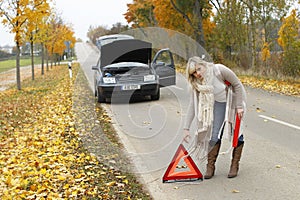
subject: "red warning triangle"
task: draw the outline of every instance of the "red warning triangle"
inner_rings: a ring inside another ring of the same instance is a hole
[[[163,177],[163,182],[172,181],[181,181],[196,180],[203,179],[203,176],[198,168],[192,159],[188,154],[187,150],[184,148],[183,144],[180,144],[172,160],[165,173]],[[187,169],[189,169],[189,171],[175,171],[177,168],[178,164],[182,159],[182,157],[186,165],[187,165]]]

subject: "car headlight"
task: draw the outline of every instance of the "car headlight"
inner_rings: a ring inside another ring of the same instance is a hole
[[[144,78],[144,82],[153,81],[155,80],[155,75],[145,75]]]
[[[111,84],[116,83],[116,81],[115,77],[103,77],[103,82],[107,84]]]

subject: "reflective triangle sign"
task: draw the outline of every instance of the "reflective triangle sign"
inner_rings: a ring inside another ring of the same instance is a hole
[[[178,181],[183,181],[202,180],[203,176],[198,168],[190,156],[189,156],[187,151],[182,144],[180,144],[172,160],[165,173],[163,177],[163,182]]]

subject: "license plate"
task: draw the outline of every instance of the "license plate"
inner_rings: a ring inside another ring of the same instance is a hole
[[[122,90],[135,90],[140,89],[140,85],[123,85],[122,88]]]

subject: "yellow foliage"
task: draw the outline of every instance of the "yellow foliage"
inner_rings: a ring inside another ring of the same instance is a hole
[[[17,0],[19,1],[2,2],[0,9],[0,17],[5,16],[6,19],[1,22],[9,28],[11,33],[15,33],[15,42],[19,42],[20,47],[25,40],[24,36],[28,33],[32,32],[34,29],[39,28],[40,21],[43,17],[48,15],[49,9],[49,5],[47,0],[37,0],[33,1],[25,0]]]
[[[251,87],[256,88],[260,88],[271,92],[275,92],[283,94],[296,96],[300,96],[300,83],[298,82],[282,81],[278,80],[268,79],[253,77],[245,76],[241,76],[240,78],[242,83]]]
[[[198,19],[195,18],[193,9],[186,9],[185,14],[190,20],[192,24],[189,24],[184,16],[174,8],[170,1],[152,0],[133,0],[133,3],[127,4],[128,10],[124,15],[127,22],[132,24],[133,28],[142,27],[157,26],[168,29],[181,32],[190,35],[194,35],[196,27],[197,27]],[[214,15],[213,14],[211,7],[206,7],[203,12],[207,15],[202,21],[203,25],[203,30],[206,38],[212,33],[212,31],[216,25],[210,21],[210,17],[206,17]],[[186,2],[188,6],[192,6],[194,2]]]
[[[72,103],[75,77],[71,81],[68,77],[68,70],[66,66],[58,66],[42,77],[37,77],[34,83],[34,87],[26,87],[24,83],[24,89],[20,91],[14,90],[7,90],[0,93],[0,108],[1,112],[0,119],[0,146],[1,150],[0,159],[0,199],[98,199],[116,199],[126,199],[132,192],[120,192],[112,195],[112,190],[119,191],[121,187],[123,191],[130,191],[131,187],[125,179],[127,176],[122,174],[111,168],[105,166],[105,162],[100,163],[95,155],[91,154],[85,150],[79,136],[72,110],[73,102]],[[74,75],[79,69],[74,65]],[[112,153],[111,158],[116,158],[116,154]],[[81,134],[88,134],[81,130],[80,130]],[[32,84],[31,79],[26,84]],[[110,176],[110,181],[104,178]],[[36,81],[40,81],[38,86]]]
[[[298,18],[297,17],[296,10],[292,10],[291,15],[283,19],[283,23],[278,33],[279,35],[278,42],[284,49],[288,46],[292,45],[292,43],[296,41],[299,37],[299,33],[298,31],[300,27],[300,22]]]
[[[152,0],[134,0],[133,3],[129,4],[127,4],[128,9],[126,13],[124,15],[128,23],[132,23],[134,28],[139,27],[144,27],[153,26],[155,25],[153,20],[152,11],[153,10],[152,5]]]
[[[67,181],[70,187],[75,188],[76,170],[72,170],[73,161],[82,162],[78,159],[91,159],[91,155],[79,156],[84,153],[79,154],[73,150],[68,141],[62,137],[60,130],[65,130],[64,126],[69,126],[72,122],[71,104],[69,102],[70,95],[72,84],[61,83],[64,85],[58,86],[57,90],[46,96],[40,101],[45,106],[32,106],[39,109],[32,109],[25,120],[30,120],[32,123],[27,123],[22,130],[11,133],[7,133],[6,137],[1,136],[0,140],[2,156],[0,158],[0,165],[5,167],[2,171],[6,173],[0,173],[0,180],[5,180],[5,185],[0,185],[0,195],[4,198],[10,198],[17,199],[22,197],[27,197],[31,195],[44,196],[54,196],[59,193],[59,188],[65,186]],[[71,194],[83,194],[84,190],[70,190]],[[10,124],[14,124],[11,121],[8,125],[4,125],[4,129],[0,127],[0,133],[5,133],[5,127]],[[23,91],[32,93],[37,89],[31,88]],[[9,106],[9,102],[1,105],[2,109]],[[71,132],[63,134],[72,135],[75,129],[73,128]],[[84,177],[84,181],[88,182],[90,177]],[[50,121],[49,116],[56,117]],[[22,107],[22,101],[17,105]],[[57,73],[61,73],[61,70],[57,70]],[[38,130],[49,130],[43,132]],[[17,138],[11,141],[10,138]],[[64,99],[64,101],[58,100],[56,99]],[[26,106],[26,102],[23,102],[24,106]],[[36,112],[35,115],[32,111]],[[3,191],[9,191],[6,193]]]
[[[51,36],[47,42],[46,41],[46,46],[48,51],[50,55],[52,55],[56,53],[60,55],[63,55],[65,49],[67,48],[65,42],[69,41],[70,43],[70,48],[73,48],[75,44],[76,40],[75,36],[74,38],[74,33],[70,27],[66,25],[61,24],[57,24],[57,23],[53,21],[51,25],[49,27],[48,25],[49,33]]]
[[[157,21],[159,26],[162,27],[173,30],[184,30],[184,25],[186,21],[185,20],[180,13],[176,11],[169,1],[152,0],[152,1],[154,8],[153,12]]]
[[[270,55],[269,44],[266,42],[265,42],[262,49],[262,59],[264,62],[268,59],[270,58],[271,54]]]

